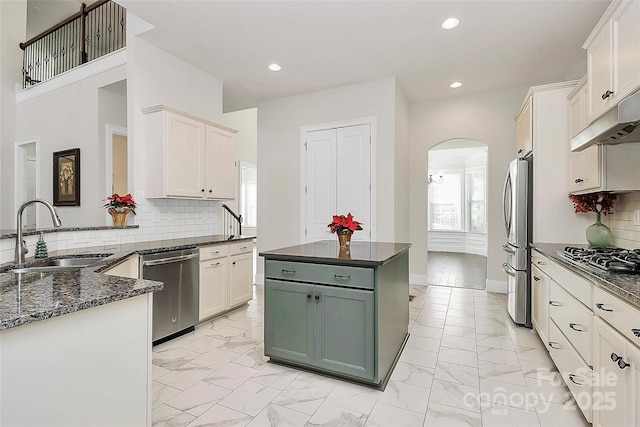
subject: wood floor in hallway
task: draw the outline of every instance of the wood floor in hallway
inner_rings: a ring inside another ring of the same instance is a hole
[[[429,285],[443,286],[473,289],[485,289],[487,276],[486,257],[479,255],[464,253],[440,252],[428,251],[428,264],[427,269]]]

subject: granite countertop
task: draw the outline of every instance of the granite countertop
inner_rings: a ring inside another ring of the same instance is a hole
[[[332,264],[339,265],[372,267],[384,264],[404,252],[409,250],[412,244],[404,243],[367,242],[351,241],[350,249],[350,253],[341,252],[337,240],[325,240],[316,242],[288,247],[262,252],[258,254],[266,259],[277,260]]]
[[[17,268],[41,265],[49,259],[38,260],[31,258],[24,264],[19,265],[8,263],[0,266],[0,331],[30,323],[63,315],[160,290],[164,287],[162,282],[127,278],[103,274],[101,272],[119,263],[134,253],[143,255],[153,253],[198,247],[237,241],[253,240],[256,236],[238,236],[231,238],[221,235],[212,235],[199,237],[139,243],[139,248],[127,246],[110,253],[99,252],[57,256],[54,252],[50,258],[87,257],[101,255],[105,258],[90,266],[75,270],[63,270],[55,272],[12,273],[7,271]]]
[[[542,243],[534,243],[530,246],[549,258],[554,260],[576,273],[592,281],[597,285],[612,292],[631,304],[640,309],[640,275],[616,273],[612,273],[593,267],[578,265],[557,254],[557,251],[562,252],[566,246],[587,247],[586,245],[572,244]]]

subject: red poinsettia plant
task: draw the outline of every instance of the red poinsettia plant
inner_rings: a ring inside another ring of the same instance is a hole
[[[617,198],[617,194],[606,192],[601,192],[597,193],[585,194],[582,195],[568,194],[573,203],[575,212],[580,213],[595,212],[599,215],[601,214],[608,215],[613,213],[613,208],[614,202]]]
[[[131,194],[121,196],[115,193],[106,199],[107,203],[102,206],[108,209],[113,209],[117,211],[122,211],[128,208],[135,215],[136,202],[132,198]]]
[[[363,230],[359,222],[354,220],[352,214],[349,212],[347,216],[341,215],[338,216],[336,215],[333,216],[333,220],[328,226],[331,233],[336,233],[340,234],[346,232],[346,231],[351,232],[358,230]]]

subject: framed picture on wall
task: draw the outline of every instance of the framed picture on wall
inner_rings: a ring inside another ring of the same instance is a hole
[[[80,149],[76,148],[53,153],[53,206],[80,206]]]

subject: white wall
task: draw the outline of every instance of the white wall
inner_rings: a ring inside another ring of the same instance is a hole
[[[224,113],[222,123],[230,127],[238,130],[235,140],[236,144],[236,176],[239,183],[239,162],[243,161],[255,164],[257,165],[257,108],[251,108],[243,110],[228,113]],[[257,235],[257,227],[247,227],[243,226],[242,231],[244,235]],[[225,202],[234,212],[239,213],[238,198],[232,201]],[[237,189],[236,195],[239,193]],[[220,222],[223,219],[219,218]]]
[[[16,137],[16,84],[22,85],[22,52],[17,44],[26,41],[27,0],[17,0],[15,1],[0,1],[0,112],[0,173],[0,183],[2,190],[2,198],[0,198],[0,229],[12,228],[15,223],[14,192],[14,156]]]
[[[105,190],[104,120],[120,121],[119,125],[127,125],[121,121],[124,117],[123,104],[112,101],[112,97],[101,95],[101,87],[126,79],[126,65],[121,65],[116,67],[57,89],[23,101],[17,105],[17,140],[21,141],[32,138],[39,138],[38,159],[40,198],[53,201],[52,176],[52,152],[75,148],[80,148],[80,206],[70,206],[56,207],[62,223],[67,227],[105,225],[105,215],[102,206],[106,197]],[[38,227],[49,227],[51,222],[47,209],[38,209]],[[100,100],[108,100],[107,105],[100,107]]]
[[[411,103],[410,115],[410,185],[411,237],[413,245],[410,255],[410,271],[414,278],[419,277],[426,283],[427,256],[427,200],[428,150],[442,141],[459,138],[472,139],[488,145],[488,166],[487,171],[488,199],[488,249],[487,270],[488,280],[505,281],[501,266],[505,259],[501,247],[505,239],[501,213],[501,200],[504,177],[508,163],[515,155],[515,134],[514,117],[527,92],[528,87],[515,87],[448,98]]]
[[[394,202],[395,212],[395,241],[400,242],[410,242],[409,197],[409,167],[409,104],[404,94],[400,88],[396,85],[395,148],[395,187],[394,194],[395,198]]]
[[[395,201],[395,123],[396,85],[394,77],[265,102],[258,105],[258,226],[260,234],[257,244],[260,251],[298,244],[300,224],[300,126],[332,122],[376,115],[378,121],[377,136],[377,178],[375,184],[377,188],[377,241],[395,241],[395,206],[390,201]],[[263,264],[258,263],[258,271],[262,272]]]

